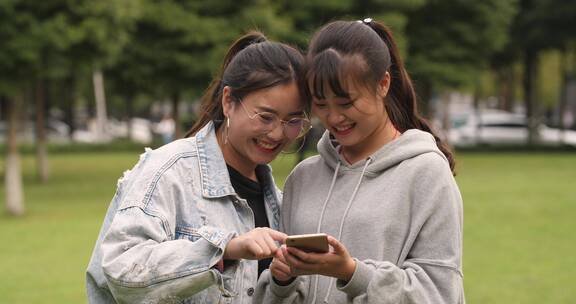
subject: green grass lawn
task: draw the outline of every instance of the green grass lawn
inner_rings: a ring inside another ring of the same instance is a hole
[[[576,243],[574,218],[576,211],[576,154],[518,154],[508,153],[496,154],[465,153],[458,155],[458,181],[462,191],[465,205],[464,266],[467,303],[572,303],[576,293],[573,287],[576,276]],[[51,154],[50,164],[52,177],[49,183],[42,185],[35,181],[34,160],[31,155],[24,158],[26,217],[16,219],[0,214],[0,303],[85,303],[84,272],[103,217],[109,202],[114,193],[117,179],[138,160],[138,152],[112,152]],[[281,186],[293,163],[292,156],[283,156],[274,163],[276,179]],[[0,190],[0,203],[4,205],[4,186]]]

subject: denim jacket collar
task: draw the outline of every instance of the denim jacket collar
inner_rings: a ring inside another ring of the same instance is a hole
[[[236,194],[231,183],[226,165],[223,155],[217,141],[214,123],[211,121],[196,133],[195,138],[198,154],[202,191],[203,196],[209,198],[216,198]]]
[[[197,148],[201,179],[202,191],[203,196],[207,198],[216,198],[236,194],[230,180],[227,167],[221,150],[218,144],[214,124],[211,120],[207,125],[197,132],[195,136],[195,140]],[[263,184],[263,189],[270,194],[276,192],[271,170],[270,165],[258,165],[256,169],[256,173],[259,179]],[[275,196],[273,199],[277,199]]]

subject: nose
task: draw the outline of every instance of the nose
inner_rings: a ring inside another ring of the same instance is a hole
[[[267,135],[269,138],[275,141],[280,141],[285,137],[284,132],[283,128],[284,128],[283,124],[280,122],[277,123],[277,124]]]
[[[331,108],[327,111],[326,117],[329,124],[337,124],[341,122],[345,119],[344,115],[335,109]]]

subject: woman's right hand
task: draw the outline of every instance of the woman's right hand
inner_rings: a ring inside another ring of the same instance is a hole
[[[268,258],[274,256],[278,248],[275,242],[276,241],[284,244],[287,235],[281,232],[269,228],[259,227],[239,236],[235,237],[229,241],[225,249],[224,256],[224,260],[234,260],[243,259],[258,260]]]
[[[292,276],[290,267],[287,262],[285,258],[282,250],[277,250],[274,256],[274,258],[270,266],[270,271],[272,275],[276,282],[280,285],[287,285],[292,281],[294,277]]]

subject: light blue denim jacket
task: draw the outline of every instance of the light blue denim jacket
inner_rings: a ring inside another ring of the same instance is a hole
[[[226,266],[222,274],[214,267],[222,258],[224,250],[229,240],[254,228],[254,215],[247,203],[236,194],[231,184],[226,164],[217,142],[213,124],[211,121],[193,137],[175,141],[156,150],[147,149],[136,166],[119,180],[117,190],[108,210],[87,270],[87,295],[90,303],[251,303],[257,280],[257,261],[241,260]],[[257,166],[257,173],[263,185],[265,206],[271,228],[278,231],[280,193],[275,186],[269,165]]]

